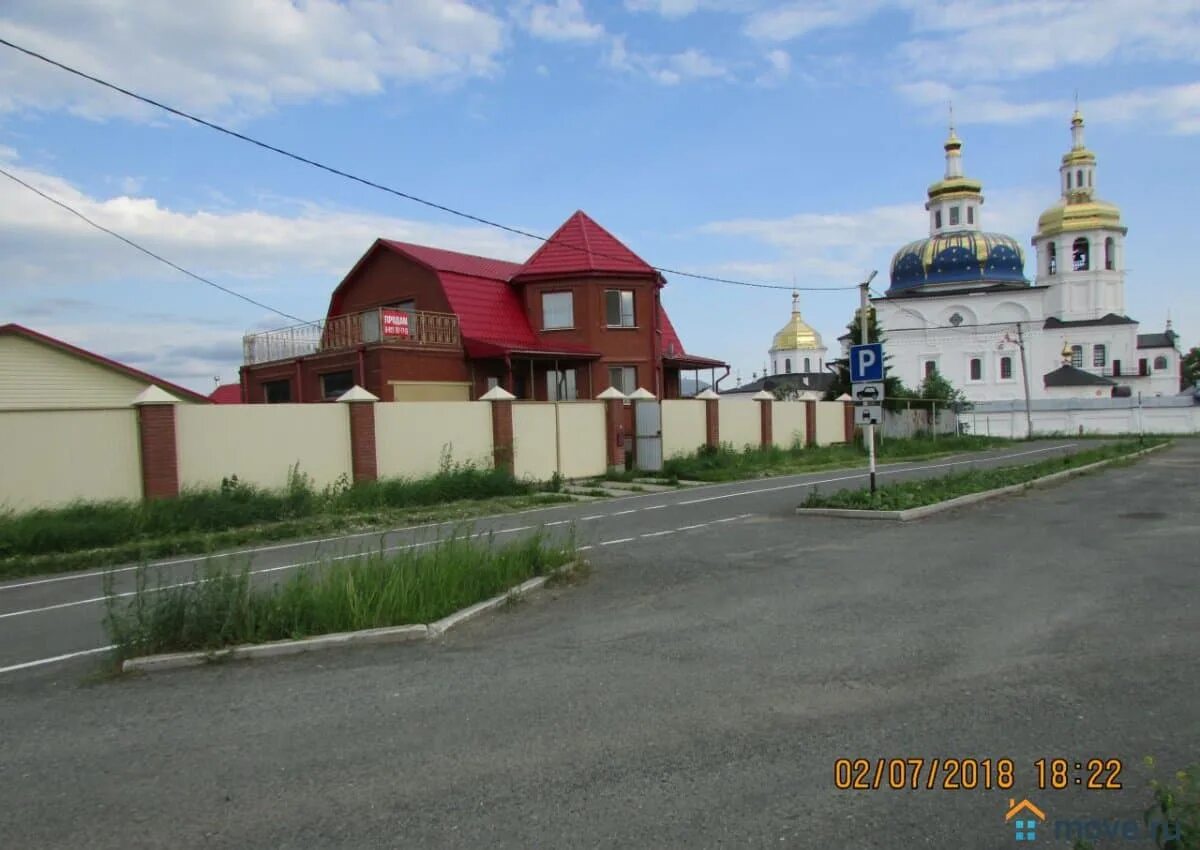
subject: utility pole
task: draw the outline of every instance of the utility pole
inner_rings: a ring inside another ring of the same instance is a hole
[[[1031,406],[1031,401],[1025,348],[1022,323],[1017,321],[1018,345],[1020,353],[1025,403],[1025,409],[1027,424],[1027,439],[1032,439],[1033,435],[1032,427]]]
[[[870,343],[869,334],[868,312],[869,306],[869,285],[877,273],[873,271],[866,281],[860,283],[860,344]],[[870,491],[873,496],[876,492],[876,458],[874,440],[874,425],[869,423],[864,426],[864,433],[868,448],[869,456],[869,467]],[[851,404],[857,404],[853,400]]]

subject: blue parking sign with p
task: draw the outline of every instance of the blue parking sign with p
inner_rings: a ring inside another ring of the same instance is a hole
[[[884,368],[882,343],[870,343],[850,347],[850,383],[879,382],[884,380]]]

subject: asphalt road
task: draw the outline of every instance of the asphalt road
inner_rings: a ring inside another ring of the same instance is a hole
[[[834,489],[866,487],[867,474],[860,468],[773,478],[550,507],[462,523],[440,523],[397,530],[251,548],[213,557],[247,564],[260,581],[276,580],[299,567],[324,560],[358,556],[365,550],[398,550],[429,545],[450,534],[494,535],[500,541],[538,532],[562,536],[573,533],[585,552],[593,548],[633,545],[654,537],[697,532],[709,523],[725,523],[744,515],[789,514],[812,488]],[[102,624],[104,609],[103,569],[78,573],[17,580],[0,584],[0,680],[30,669],[79,661],[94,664],[109,645]],[[928,461],[880,467],[880,481],[939,475],[973,465],[1008,465],[1034,461],[1096,445],[1092,441],[1076,442],[1060,440],[1018,444],[987,452],[958,455]],[[207,558],[180,558],[153,563],[148,579],[149,587],[192,581]],[[129,594],[135,585],[135,566],[117,565],[113,574],[115,592]]]

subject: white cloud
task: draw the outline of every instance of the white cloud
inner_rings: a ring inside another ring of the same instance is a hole
[[[629,51],[625,44],[625,36],[616,36],[612,40],[605,62],[608,66],[619,71],[643,74],[661,85],[676,85],[686,80],[709,78],[732,79],[732,75],[727,67],[698,49],[692,48],[673,54],[646,54]]]
[[[745,33],[752,38],[766,41],[781,42],[796,39],[818,30],[844,27],[857,23],[873,14],[881,4],[876,0],[803,0],[752,13],[745,22]]]
[[[768,52],[765,56],[768,68],[755,79],[759,85],[769,86],[776,85],[787,79],[791,72],[791,57],[785,50],[775,49]]]
[[[8,39],[126,87],[202,113],[256,113],[277,104],[343,95],[368,95],[384,91],[389,84],[449,80],[493,73],[504,44],[504,24],[496,15],[465,0],[312,0],[297,4],[288,0],[207,0],[203,3],[180,3],[173,0],[64,0],[50,4],[39,0],[8,0],[0,13],[0,32]],[[65,109],[90,117],[151,115],[147,108],[6,48],[0,50],[0,112],[21,109]]]
[[[584,9],[580,0],[556,0],[552,3],[537,3],[524,10],[520,16],[526,29],[535,37],[551,41],[594,41],[604,36],[604,27],[588,20]]]
[[[689,16],[701,10],[724,11],[744,11],[755,5],[756,0],[625,0],[625,6],[629,11],[654,13],[668,19],[677,19]]]
[[[944,116],[947,103],[954,102],[956,117],[963,123],[1017,124],[1044,118],[1059,118],[1065,121],[1075,107],[1070,99],[1021,101],[1010,99],[1001,88],[994,86],[972,86],[956,89],[942,82],[927,80],[898,86],[897,91],[908,100],[928,108],[931,115]],[[1200,134],[1200,82],[1169,86],[1145,87],[1085,101],[1081,106],[1088,122],[1155,126],[1179,135]]]

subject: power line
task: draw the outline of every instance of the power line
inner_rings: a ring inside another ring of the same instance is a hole
[[[299,323],[308,324],[304,320],[251,298],[197,274],[185,268],[120,234],[94,221],[66,203],[46,193],[4,169],[0,167],[0,174],[75,216],[94,228],[107,234],[148,256],[198,281],[263,309]]]
[[[513,234],[547,243],[552,242],[574,250],[609,258],[616,257],[558,238],[546,237],[426,199],[354,174],[268,143],[228,128],[104,80],[0,37],[1,44],[81,78],[220,133],[340,177],[439,211]],[[839,291],[853,289],[857,286],[799,287],[731,279],[656,266],[650,267],[657,272],[712,282],[747,287],[778,290],[825,291]]]

